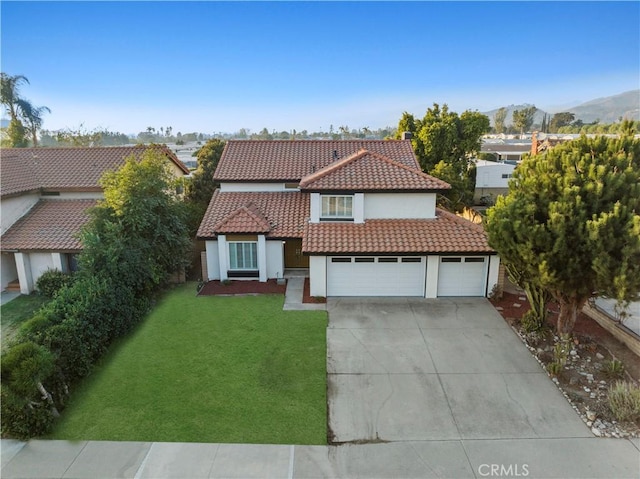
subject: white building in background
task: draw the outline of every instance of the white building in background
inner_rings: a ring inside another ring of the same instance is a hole
[[[476,181],[474,197],[475,204],[480,204],[489,205],[495,203],[495,199],[500,195],[505,195],[508,191],[508,184],[517,165],[511,162],[507,163],[501,163],[492,161],[480,160],[476,160]]]

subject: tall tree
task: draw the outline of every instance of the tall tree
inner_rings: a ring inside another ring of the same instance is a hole
[[[218,185],[213,179],[213,175],[220,159],[225,146],[225,142],[219,139],[210,139],[195,154],[197,160],[198,166],[186,188],[186,198],[189,204],[190,213],[189,224],[190,228],[194,234],[205,212],[213,193]]]
[[[33,146],[37,146],[37,133],[43,124],[42,115],[46,112],[51,112],[47,106],[36,107],[20,95],[20,87],[25,84],[29,84],[29,80],[24,75],[18,75],[12,76],[2,72],[0,75],[0,102],[5,108],[9,114],[10,118],[10,124],[7,132],[8,140],[8,146],[17,147],[23,147],[27,146],[27,133],[31,136],[33,142]]]
[[[567,126],[572,124],[575,119],[575,114],[570,112],[561,112],[553,115],[549,123],[548,128],[549,132],[553,133],[557,133],[561,127]]]
[[[31,103],[21,100],[20,103],[20,108],[21,112],[20,115],[26,125],[25,130],[31,137],[33,146],[38,147],[38,132],[42,126],[43,120],[42,116],[45,112],[50,113],[51,111],[48,107],[44,106],[38,107],[33,106]]]
[[[459,115],[454,112],[450,112],[446,104],[441,107],[435,103],[432,108],[428,109],[423,119],[416,119],[406,111],[400,120],[396,136],[398,139],[404,130],[412,133],[412,145],[423,171],[451,183],[452,189],[447,192],[444,206],[459,211],[472,203],[475,171],[473,167],[472,157],[480,148],[482,135],[490,130],[490,122],[488,117],[476,111],[466,111]]]
[[[127,158],[124,166],[117,171],[105,173],[100,182],[104,190],[104,199],[91,213],[92,218],[82,236],[84,249],[80,258],[83,274],[91,276],[106,275],[111,278],[121,278],[121,286],[132,290],[137,295],[143,296],[163,285],[171,274],[187,266],[191,242],[187,231],[185,206],[175,194],[175,179],[172,174],[166,156],[159,148],[148,148],[139,160],[134,156]]]
[[[548,121],[548,117],[546,113],[544,113],[543,116],[542,123],[540,129],[540,131],[544,133],[548,133],[549,132]]]
[[[498,109],[494,115],[494,126],[496,133],[501,134],[505,132],[505,122],[508,111],[506,107],[502,107]]]
[[[525,132],[529,130],[533,124],[535,113],[537,112],[537,108],[535,106],[531,106],[525,108],[521,110],[514,110],[513,115],[513,124],[516,129],[519,130],[521,135]]]
[[[590,297],[603,295],[623,301],[636,299],[640,291],[640,141],[629,134],[619,138],[585,137],[556,146],[544,154],[528,158],[516,169],[507,196],[499,197],[496,205],[489,210],[486,225],[490,243],[505,262],[519,269],[526,279],[548,291],[561,307],[556,327],[559,333],[569,333],[573,329],[578,313]]]
[[[18,75],[12,76],[2,72],[0,75],[0,103],[4,106],[10,117],[10,123],[6,131],[7,139],[3,141],[3,146],[16,147],[23,147],[27,146],[26,131],[23,124],[20,119],[21,108],[29,103],[21,97],[19,90],[21,85],[30,83],[24,75]]]
[[[29,84],[29,80],[24,75],[18,75],[12,76],[2,72],[0,75],[0,101],[7,110],[10,116],[10,120],[18,120],[19,111],[19,101],[22,99],[19,90],[21,85],[25,84]]]

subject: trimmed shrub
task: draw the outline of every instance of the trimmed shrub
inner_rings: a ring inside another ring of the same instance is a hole
[[[49,350],[32,342],[24,342],[16,344],[5,351],[2,356],[1,374],[2,388],[1,422],[3,432],[22,439],[45,433],[51,425],[54,417],[59,415],[51,395],[43,383],[50,377],[54,368],[54,357]]]
[[[48,432],[53,424],[54,418],[49,407],[41,401],[31,401],[17,395],[3,384],[0,393],[0,408],[2,433],[21,440],[26,440],[32,437],[42,435]]]
[[[73,280],[73,276],[56,269],[47,269],[38,279],[36,283],[36,288],[41,295],[53,299],[62,288],[70,285]]]

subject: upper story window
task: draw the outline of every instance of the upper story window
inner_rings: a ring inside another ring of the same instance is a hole
[[[348,220],[353,219],[353,196],[345,195],[323,195],[322,198],[321,215],[321,219]]]

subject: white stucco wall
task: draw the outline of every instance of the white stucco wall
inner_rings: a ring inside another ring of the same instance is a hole
[[[508,188],[508,183],[511,178],[502,178],[502,175],[511,175],[516,167],[515,165],[503,163],[484,161],[486,162],[478,162],[476,166],[476,188]]]
[[[489,256],[489,266],[486,296],[490,295],[493,289],[498,282],[499,278],[500,257],[496,255]]]
[[[0,234],[4,234],[7,229],[34,206],[39,201],[39,195],[35,193],[20,196],[2,199],[0,206],[1,210],[0,221]]]
[[[317,223],[320,221],[321,207],[320,193],[310,193],[310,216],[309,223]]]
[[[323,256],[311,256],[309,264],[310,292],[310,296],[326,297],[327,293],[326,287],[327,267],[327,259]]]
[[[364,219],[410,218],[434,218],[436,205],[436,193],[366,193],[364,196]]]
[[[220,280],[220,267],[219,258],[218,241],[208,240],[205,243],[207,263],[208,278],[205,280]]]
[[[231,183],[225,182],[220,184],[220,190],[223,192],[258,192],[281,191],[296,191],[294,190],[285,188],[285,183]]]
[[[48,253],[31,252],[29,255],[31,269],[31,273],[34,285],[36,284],[39,277],[45,272],[50,269],[57,269],[54,263],[52,253]]]
[[[273,240],[271,241],[266,241],[266,258],[267,276],[269,279],[278,278],[282,278],[284,274],[284,246],[282,241],[278,240]]]
[[[425,292],[425,298],[437,298],[438,288],[438,277],[440,260],[439,256],[431,255],[427,257]]]
[[[0,255],[1,268],[0,273],[0,278],[1,282],[0,286],[0,290],[3,290],[7,287],[8,283],[17,279],[18,275],[16,267],[15,258],[13,253],[4,253]]]

